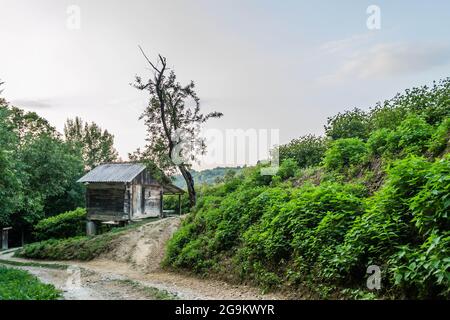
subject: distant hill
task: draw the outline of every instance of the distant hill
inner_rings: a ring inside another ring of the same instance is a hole
[[[191,173],[194,179],[195,185],[212,184],[216,183],[218,179],[223,178],[226,173],[229,171],[239,172],[244,168],[240,167],[215,167],[217,168],[198,171],[192,170]],[[185,188],[186,186],[185,182],[181,174],[174,176],[174,181],[173,183],[177,186],[181,188]]]

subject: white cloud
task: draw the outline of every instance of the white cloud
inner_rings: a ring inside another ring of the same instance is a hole
[[[365,44],[370,38],[373,33],[366,33],[364,34],[356,34],[344,39],[335,40],[327,42],[320,46],[320,50],[324,51],[330,54],[341,53],[346,51],[350,49],[352,50],[356,47]]]
[[[54,106],[53,102],[49,100],[37,99],[15,99],[11,101],[11,104],[18,107],[24,107],[33,109],[37,109],[50,108]]]
[[[450,48],[448,45],[430,44],[390,43],[384,43],[373,46],[365,50],[360,50],[350,56],[346,57],[341,65],[336,71],[321,78],[319,82],[332,82],[355,78],[359,79],[378,78],[423,72],[438,66],[447,64],[450,60]]]

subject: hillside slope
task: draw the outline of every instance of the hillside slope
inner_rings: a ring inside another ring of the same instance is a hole
[[[326,138],[302,137],[280,148],[280,167],[275,177],[260,175],[261,165],[245,169],[242,177],[226,179],[224,183],[203,188],[199,193],[198,203],[169,243],[164,263],[174,268],[193,271],[204,276],[220,277],[237,282],[252,282],[266,289],[307,290],[318,297],[372,298],[450,298],[450,223],[448,215],[450,204],[450,80],[446,79],[430,87],[413,88],[365,112],[358,109],[347,111],[330,118],[326,126]],[[371,277],[375,269],[381,272]],[[381,280],[381,288],[377,283],[376,277]]]

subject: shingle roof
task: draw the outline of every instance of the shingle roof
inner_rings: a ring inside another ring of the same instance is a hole
[[[84,176],[77,181],[79,182],[130,182],[147,167],[143,164],[139,163],[111,163],[107,164],[103,164],[96,167]]]

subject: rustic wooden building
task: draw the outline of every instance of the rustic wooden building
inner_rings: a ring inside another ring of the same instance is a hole
[[[86,199],[87,217],[89,221],[111,221],[118,222],[135,220],[150,217],[163,216],[163,194],[178,194],[180,199],[180,195],[185,191],[171,184],[164,185],[155,180],[151,175],[146,166],[140,163],[109,163],[98,166],[77,181],[86,184]]]

